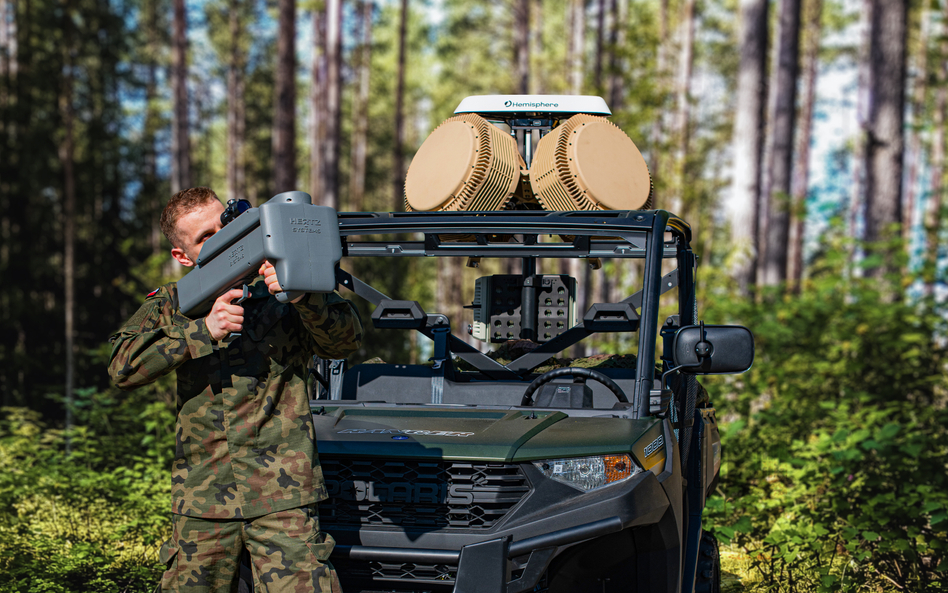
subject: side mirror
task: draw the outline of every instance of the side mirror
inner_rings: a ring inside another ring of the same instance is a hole
[[[700,325],[686,326],[677,330],[672,347],[675,365],[681,372],[691,374],[730,374],[743,373],[751,368],[754,357],[754,340],[750,330],[742,326],[714,325],[705,325],[702,321]]]

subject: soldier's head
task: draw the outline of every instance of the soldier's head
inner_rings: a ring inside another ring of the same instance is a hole
[[[180,191],[173,196],[165,207],[160,218],[160,227],[172,246],[171,255],[184,266],[193,266],[196,262],[205,241],[222,228],[220,217],[225,208],[213,190],[205,187],[197,187]]]

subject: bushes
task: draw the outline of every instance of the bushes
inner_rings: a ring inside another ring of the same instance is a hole
[[[151,592],[160,575],[156,556],[162,539],[168,535],[170,502],[169,457],[173,450],[172,413],[162,403],[144,404],[132,400],[122,401],[117,395],[84,393],[78,398],[77,419],[90,423],[68,433],[46,427],[35,412],[18,408],[3,408],[0,423],[0,569],[0,592]],[[142,446],[142,436],[151,436],[150,446]],[[68,436],[70,454],[65,453]]]
[[[948,423],[944,316],[931,302],[886,302],[885,291],[894,284],[845,279],[840,269],[826,268],[807,283],[799,296],[763,295],[758,305],[729,298],[708,299],[718,288],[706,292],[706,322],[742,322],[755,332],[757,355],[754,367],[747,375],[704,381],[722,417],[725,458],[721,494],[710,501],[709,518],[719,539],[744,546],[767,591],[944,590],[948,577]]]
[[[948,580],[948,428],[945,313],[929,301],[886,303],[885,292],[901,285],[846,279],[841,251],[828,250],[799,295],[765,294],[756,303],[736,297],[707,270],[701,270],[703,318],[708,323],[742,322],[754,331],[758,353],[753,370],[743,375],[703,379],[718,409],[724,450],[720,496],[709,499],[707,523],[721,541],[744,548],[766,591],[945,591]],[[79,427],[69,435],[42,425],[37,414],[23,409],[5,409],[0,420],[0,575],[0,592],[151,591],[159,576],[157,549],[168,532],[169,478],[174,422],[169,403],[156,402],[155,394],[170,393],[170,384],[129,393],[80,391],[74,411]]]

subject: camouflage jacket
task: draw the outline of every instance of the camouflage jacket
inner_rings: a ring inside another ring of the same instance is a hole
[[[211,338],[204,319],[188,319],[177,310],[176,283],[167,284],[150,295],[136,314],[112,338],[113,346],[109,368],[112,380],[120,389],[134,389],[172,371],[177,371],[177,396],[176,451],[172,479],[173,513],[214,519],[254,517],[317,502],[326,498],[323,476],[316,454],[315,436],[306,387],[308,365],[314,353],[324,358],[344,358],[360,345],[363,327],[353,305],[336,294],[309,294],[296,304],[282,304],[269,294],[261,277],[251,286],[251,297],[244,302],[243,332],[232,340],[217,343]]]

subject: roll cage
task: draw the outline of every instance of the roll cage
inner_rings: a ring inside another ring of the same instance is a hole
[[[453,355],[475,368],[474,374],[488,380],[524,381],[536,366],[596,332],[638,332],[638,354],[634,386],[629,412],[632,418],[644,418],[659,411],[662,392],[655,383],[655,345],[663,320],[659,319],[659,296],[677,287],[678,291],[678,314],[665,324],[680,327],[696,323],[694,274],[696,258],[690,246],[691,228],[685,221],[666,211],[590,211],[560,212],[520,210],[493,212],[435,212],[342,213],[338,215],[344,257],[466,257],[476,265],[478,258],[520,258],[524,279],[535,274],[539,259],[644,259],[644,274],[641,290],[616,303],[593,303],[570,329],[504,365],[450,332],[450,321],[443,314],[425,314],[415,302],[394,300],[341,268],[337,269],[337,283],[376,306],[372,322],[378,327],[414,329],[434,341],[434,369],[450,373]],[[666,259],[677,259],[677,269],[662,276],[662,262]],[[524,283],[524,306],[535,302],[529,280]],[[525,322],[520,338],[533,337],[531,323]]]

